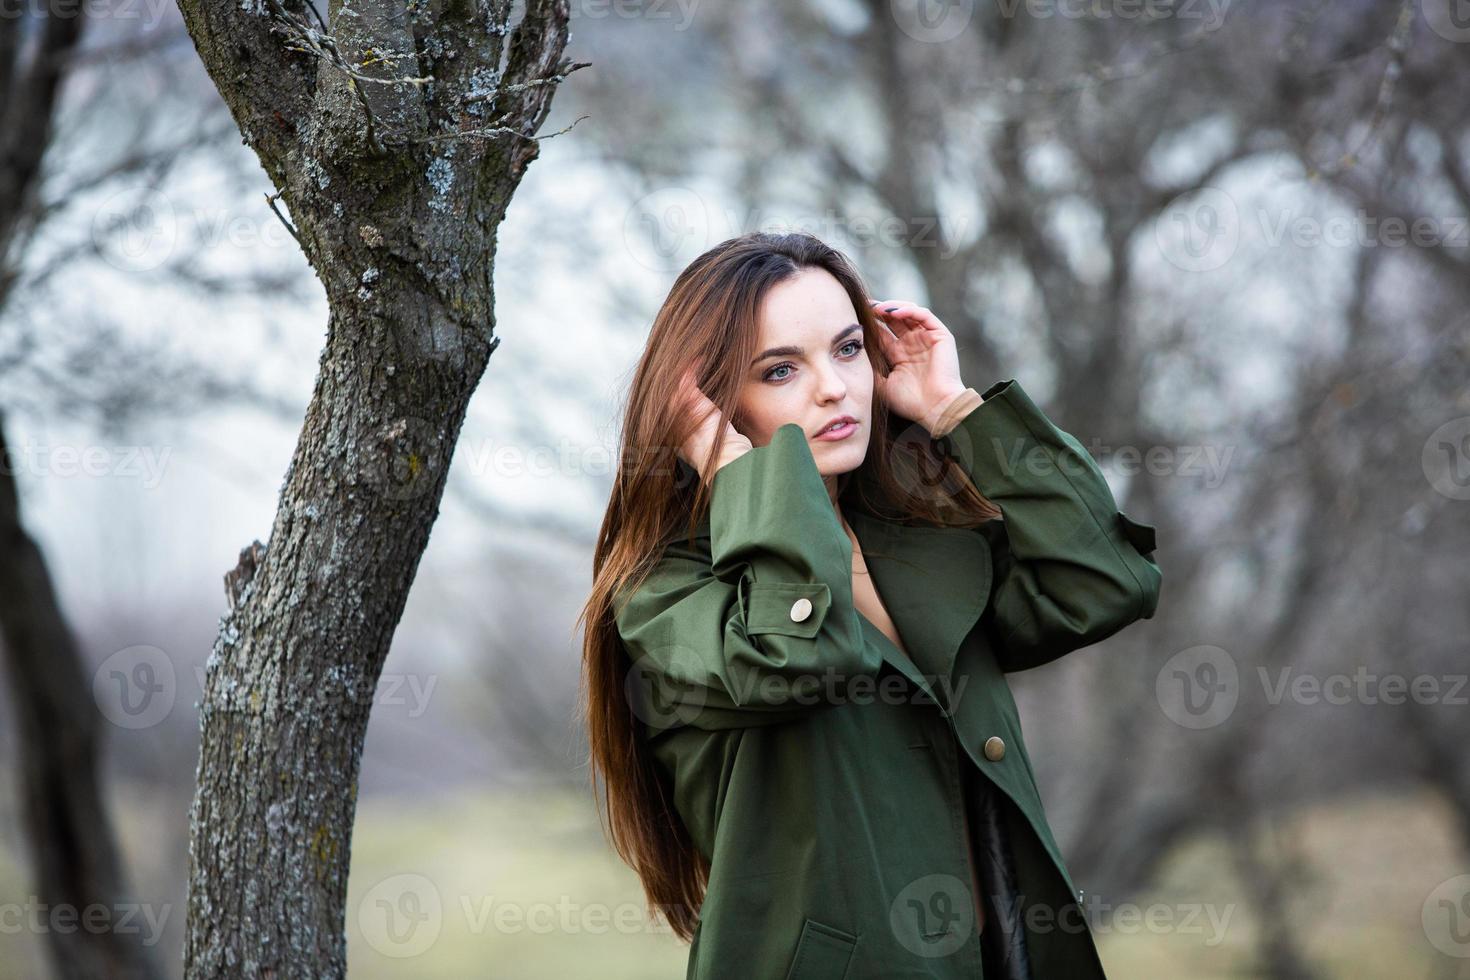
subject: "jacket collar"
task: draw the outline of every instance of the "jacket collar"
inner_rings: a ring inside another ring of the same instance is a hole
[[[857,537],[876,590],[895,625],[912,662],[878,631],[884,659],[948,710],[955,661],[961,644],[977,623],[988,602],[992,572],[990,549],[986,537],[976,530],[898,524],[854,508],[844,514]],[[695,539],[709,546],[710,518],[707,511],[696,525]],[[672,539],[685,539],[682,526]]]

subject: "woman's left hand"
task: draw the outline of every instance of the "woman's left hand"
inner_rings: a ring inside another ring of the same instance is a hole
[[[911,421],[929,425],[948,401],[966,388],[960,376],[956,341],[947,327],[928,309],[906,301],[873,301],[872,309],[880,322],[879,338],[891,369],[887,379],[875,373],[875,385],[891,411]],[[881,329],[884,323],[890,330]]]

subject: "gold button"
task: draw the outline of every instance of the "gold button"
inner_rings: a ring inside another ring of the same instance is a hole
[[[803,597],[795,601],[792,606],[790,612],[790,618],[796,622],[801,622],[808,618],[812,611],[813,607],[810,599]]]
[[[992,736],[985,741],[983,748],[983,752],[986,758],[991,761],[999,761],[1004,757],[1005,751],[1005,743],[1000,737]]]

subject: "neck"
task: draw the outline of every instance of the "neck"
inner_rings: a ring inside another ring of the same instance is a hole
[[[833,476],[824,476],[823,479],[826,486],[829,498],[832,503],[840,524],[846,529],[847,523],[843,515],[837,494],[837,477]]]

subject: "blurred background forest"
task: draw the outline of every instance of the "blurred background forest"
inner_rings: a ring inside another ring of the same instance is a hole
[[[1010,676],[1053,826],[1090,909],[1108,971],[1117,977],[1470,977],[1470,691],[1465,684],[1470,623],[1470,24],[1456,0],[1087,0],[813,0],[807,3],[573,0],[570,56],[593,64],[560,89],[539,159],[512,204],[497,251],[499,349],[471,407],[440,516],[373,703],[354,838],[347,930],[354,977],[681,977],[687,949],[644,917],[641,888],[604,842],[587,784],[584,742],[574,720],[580,650],[571,626],[589,587],[592,541],[610,485],[622,392],[671,277],[707,247],[746,230],[809,230],[851,255],[876,297],[916,299],[952,328],[973,387],[1013,376],[1104,465],[1122,510],[1156,526],[1165,584],[1157,617],[1045,667]],[[268,198],[273,188],[213,89],[171,2],[101,0],[48,17],[38,4],[8,6],[0,20],[0,416],[7,466],[0,499],[0,586],[39,549],[84,669],[73,690],[96,720],[103,788],[96,848],[115,846],[118,884],[162,975],[180,975],[188,812],[198,754],[201,674],[225,607],[221,578],[251,538],[265,538],[311,388],[327,317],[321,288]],[[0,679],[0,980],[50,976],[44,929],[32,915],[37,855],[22,818],[23,786],[69,774],[76,742],[32,714],[32,667],[11,652]],[[407,942],[374,912],[411,892],[430,924]],[[35,626],[12,596],[0,595],[0,617]],[[37,146],[37,112],[53,116],[50,143]]]

